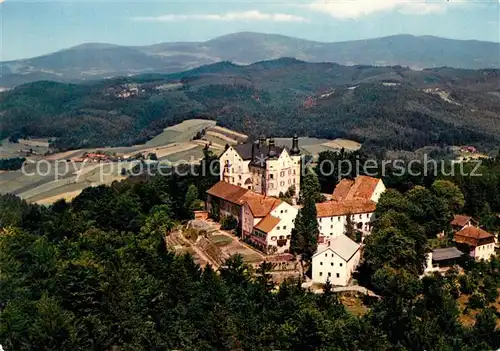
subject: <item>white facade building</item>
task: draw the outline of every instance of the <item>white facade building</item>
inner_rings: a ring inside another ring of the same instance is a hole
[[[339,236],[328,240],[323,244],[319,245],[316,253],[312,259],[312,282],[325,284],[329,280],[332,285],[341,286],[347,286],[351,280],[352,274],[356,269],[360,261],[360,245],[356,243],[344,235]]]
[[[364,237],[370,234],[372,229],[372,223],[375,218],[376,205],[382,194],[386,189],[383,180],[365,176],[360,176],[353,180],[344,179],[338,184],[332,196],[332,201],[316,204],[317,215],[320,234],[319,242],[337,237],[345,233],[348,215],[350,216],[354,228],[362,233]]]
[[[267,196],[279,197],[280,193],[286,193],[293,186],[297,197],[300,191],[300,179],[301,159],[300,150],[298,146],[298,137],[294,136],[291,149],[275,145],[273,138],[268,141],[262,136],[257,142],[252,142],[228,147],[226,151],[221,155],[220,159],[221,169],[220,180],[232,184],[242,187]]]
[[[468,252],[471,257],[478,261],[483,260],[490,260],[491,257],[495,255],[495,239],[494,235],[478,227],[469,225],[454,234],[454,240],[458,247],[461,251]]]
[[[298,209],[285,202],[282,202],[255,225],[250,240],[258,246],[263,251],[268,254],[285,253],[289,251],[290,246],[291,232],[294,227],[294,223],[298,212]]]

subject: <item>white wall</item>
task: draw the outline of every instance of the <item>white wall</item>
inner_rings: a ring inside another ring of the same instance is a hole
[[[325,238],[334,238],[339,236],[343,234],[345,230],[346,216],[336,216],[332,217],[322,217],[318,218],[319,231],[321,236],[325,236]]]
[[[347,220],[347,216],[335,216],[333,217],[322,217],[318,218],[318,223],[319,227],[320,235],[326,238],[333,238],[341,235],[345,233],[345,228]],[[352,214],[352,220],[354,225],[357,230],[358,228],[358,223],[362,223],[360,230],[366,233],[372,232],[369,224],[374,220],[374,213],[365,213],[361,214]]]
[[[268,246],[276,246],[279,254],[289,250],[291,232],[294,227],[294,222],[298,212],[298,209],[297,209],[285,202],[283,202],[278,206],[270,213],[272,216],[280,219],[280,223],[267,235],[267,240]],[[277,247],[277,239],[287,239],[286,245],[282,247]]]
[[[298,164],[292,159],[286,150],[283,151],[277,160],[269,160],[266,162],[267,180],[267,195],[278,197],[280,193],[285,193],[293,184],[296,189],[300,189],[300,163]]]
[[[245,185],[245,181],[249,178],[251,178],[251,175],[249,171],[249,165],[250,161],[244,161],[236,151],[230,146],[220,157],[220,180],[224,180],[224,172],[225,166],[228,161],[231,166],[229,169],[229,183],[243,187],[248,189],[248,185]]]
[[[358,250],[348,263],[329,248],[324,251],[314,256],[312,260],[312,280],[316,283],[325,283],[329,279],[332,285],[343,286],[347,286],[351,278],[353,272],[359,263],[360,257],[360,250]]]
[[[475,248],[474,253],[474,258],[479,261],[479,260],[483,259],[487,261],[488,260],[494,255],[495,251],[495,244],[493,243],[489,243],[491,244],[482,245]]]
[[[370,199],[375,202],[378,203],[379,199],[383,192],[385,192],[386,188],[382,180],[379,180],[379,181]]]

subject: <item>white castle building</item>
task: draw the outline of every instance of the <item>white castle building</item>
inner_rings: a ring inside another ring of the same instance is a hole
[[[262,135],[258,141],[233,146],[229,146],[221,156],[220,159],[221,169],[220,180],[232,184],[248,189],[266,196],[270,196],[279,197],[280,193],[285,194],[293,185],[296,198],[300,192],[301,153],[298,144],[298,137],[294,136],[292,142],[292,149],[280,146],[276,146],[273,138],[268,140]]]

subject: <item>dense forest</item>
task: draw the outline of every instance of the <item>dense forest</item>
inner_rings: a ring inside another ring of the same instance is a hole
[[[331,63],[307,63],[292,59],[280,59],[241,66],[224,62],[170,75],[146,75],[77,84],[66,84],[43,81],[20,86],[10,91],[0,94],[0,137],[18,137],[29,136],[54,138],[52,148],[59,150],[76,148],[127,145],[145,142],[168,126],[190,118],[204,118],[217,120],[220,125],[253,135],[291,136],[295,133],[304,136],[327,138],[345,137],[362,142],[367,151],[400,150],[413,150],[429,145],[459,145],[470,144],[487,149],[498,147],[500,140],[500,70],[465,70],[442,68],[415,71],[401,67],[344,66]]]
[[[267,263],[254,271],[244,264],[240,256],[231,257],[216,273],[209,267],[202,269],[194,263],[191,256],[176,256],[165,246],[165,237],[180,223],[192,217],[191,207],[197,196],[200,200],[217,178],[197,176],[157,176],[132,178],[112,185],[87,188],[70,203],[61,200],[48,207],[29,204],[12,195],[0,196],[0,249],[1,289],[0,342],[6,350],[160,350],[175,349],[198,350],[491,350],[500,347],[500,330],[494,329],[499,313],[489,306],[497,299],[500,285],[500,261],[495,259],[488,263],[462,262],[466,273],[460,276],[453,270],[443,276],[431,276],[420,280],[424,250],[428,247],[431,237],[441,230],[452,211],[470,201],[453,182],[433,180],[429,186],[412,186],[407,190],[389,190],[381,199],[376,211],[380,219],[366,245],[366,266],[361,269],[366,284],[380,294],[382,298],[371,303],[369,312],[361,317],[349,313],[328,284],[324,294],[312,294],[300,288],[300,281],[290,280],[277,287],[272,284]],[[468,308],[478,311],[474,325],[468,327],[461,325],[457,297],[463,294],[471,294]],[[216,159],[207,152],[199,167],[205,168]],[[305,178],[315,189],[319,191],[319,182],[311,174]],[[485,167],[499,167],[500,160]]]

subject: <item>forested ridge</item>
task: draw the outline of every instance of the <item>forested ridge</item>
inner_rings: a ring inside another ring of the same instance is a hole
[[[282,136],[298,135],[325,138],[345,137],[362,142],[367,150],[414,150],[427,145],[458,145],[471,144],[487,149],[497,147],[500,142],[500,75],[498,70],[467,70],[439,68],[416,71],[401,67],[344,66],[331,63],[309,63],[287,58],[241,66],[224,62],[170,75],[153,74],[78,84],[66,84],[43,81],[20,86],[11,91],[0,94],[1,137],[20,136],[53,137],[53,148],[59,150],[76,148],[127,145],[145,142],[168,126],[190,118],[204,118],[217,120],[220,125],[253,135],[263,132],[267,135]],[[131,96],[120,97],[121,93],[130,91],[135,88]]]
[[[0,263],[2,286],[0,290],[0,342],[6,350],[160,350],[175,349],[198,350],[491,350],[500,347],[500,330],[495,327],[499,312],[490,306],[497,298],[500,285],[500,262],[497,258],[488,263],[462,262],[466,273],[460,276],[453,270],[444,276],[432,276],[419,280],[424,250],[429,246],[431,237],[444,228],[452,212],[466,206],[471,200],[456,184],[442,180],[419,187],[419,179],[405,180],[383,195],[377,208],[378,221],[365,249],[366,264],[359,279],[379,293],[382,297],[370,305],[370,311],[361,317],[350,314],[328,284],[324,294],[311,294],[300,288],[300,281],[288,281],[275,289],[268,273],[270,266],[265,264],[255,271],[246,266],[238,256],[231,257],[216,273],[209,267],[202,269],[194,263],[191,256],[176,256],[166,248],[165,237],[180,223],[192,217],[193,193],[201,199],[218,177],[160,175],[132,178],[112,185],[87,188],[70,203],[61,200],[49,207],[29,204],[12,195],[0,196]],[[474,325],[467,327],[461,324],[457,298],[464,294],[471,295],[468,308],[478,311]],[[216,159],[206,152],[200,167],[205,168]],[[500,158],[485,166],[485,171],[496,172]],[[312,175],[306,177],[310,186],[318,191],[319,185]],[[314,195],[308,190],[302,197]],[[471,179],[463,178],[464,185]]]

